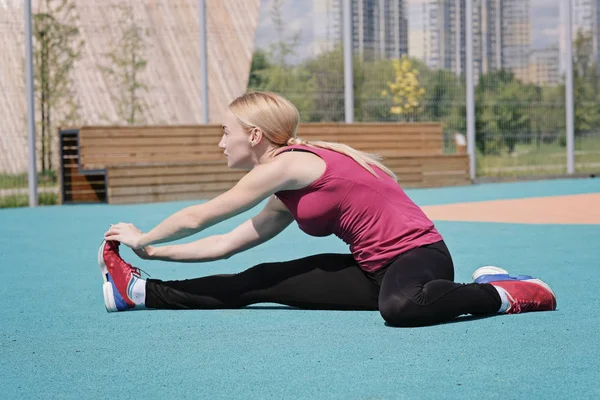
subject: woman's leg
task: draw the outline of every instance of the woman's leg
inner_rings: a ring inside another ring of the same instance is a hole
[[[342,310],[377,310],[379,286],[360,269],[352,256],[345,254],[320,254],[292,261],[260,264],[240,273],[227,275],[217,275],[182,281],[163,281],[149,279],[146,283],[146,307],[162,309],[208,309],[237,308],[257,303],[275,303],[307,309]]]
[[[421,247],[407,252],[399,257],[388,267],[382,280],[379,301],[379,306],[382,317],[392,326],[423,326],[448,321],[460,315],[467,314],[481,315],[497,313],[502,302],[497,291],[491,284],[460,284],[454,282],[454,271],[452,259],[444,242],[439,242],[432,245]]]

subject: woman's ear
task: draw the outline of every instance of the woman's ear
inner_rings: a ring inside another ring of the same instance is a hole
[[[251,129],[250,134],[250,143],[252,147],[254,147],[260,143],[263,137],[263,133],[261,129],[257,127],[255,127]]]

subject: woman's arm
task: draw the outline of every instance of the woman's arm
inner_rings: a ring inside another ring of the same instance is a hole
[[[227,234],[210,236],[190,243],[178,245],[170,245],[158,247],[146,247],[147,256],[141,258],[157,260],[183,262],[205,262],[228,258],[238,253],[256,246],[269,240],[285,229],[294,220],[287,209],[275,196],[271,196],[267,204],[261,212],[251,219],[246,221]]]
[[[144,234],[140,234],[131,228],[130,224],[120,223],[112,226],[105,235],[105,240],[117,240],[134,249],[139,249],[154,244],[169,242],[186,237],[201,231],[215,224],[252,208],[277,191],[293,188],[294,181],[291,177],[291,168],[287,168],[286,157],[281,158],[270,163],[257,166],[247,174],[231,189],[217,197],[203,204],[188,207],[175,213],[167,218],[150,231]]]

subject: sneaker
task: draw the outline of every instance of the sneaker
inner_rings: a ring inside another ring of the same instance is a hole
[[[480,268],[473,273],[473,280],[477,283],[488,283],[505,291],[510,305],[506,313],[513,314],[534,311],[550,311],[555,310],[557,304],[555,295],[551,288],[545,282],[528,275],[524,275],[512,276],[504,269],[492,266],[486,266]]]
[[[485,266],[479,268],[472,273],[472,278],[475,283],[490,283],[494,281],[503,280],[519,280],[534,279],[533,277],[526,275],[510,276],[507,270],[494,266]]]
[[[105,307],[108,312],[124,311],[135,308],[136,304],[131,299],[130,291],[136,279],[140,278],[140,270],[125,262],[119,255],[119,247],[120,243],[116,241],[108,241],[104,240],[99,248],[98,255],[98,262],[104,280],[103,289]]]

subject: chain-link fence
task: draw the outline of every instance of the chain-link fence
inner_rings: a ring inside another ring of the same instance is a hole
[[[511,176],[545,174],[561,174],[566,172],[565,90],[563,75],[560,70],[561,51],[559,26],[561,22],[558,0],[543,3],[522,1],[494,2],[481,10],[482,17],[491,23],[492,27],[500,27],[495,31],[482,29],[481,38],[489,43],[501,43],[497,46],[482,46],[478,55],[483,61],[478,66],[479,81],[475,90],[477,170],[479,176]]]
[[[454,153],[456,139],[466,136],[467,18],[472,20],[473,72],[475,79],[475,141],[476,175],[480,177],[508,177],[566,174],[566,100],[565,91],[566,49],[566,0],[472,0],[473,16],[466,16],[466,0],[350,0],[353,71],[354,121],[411,122],[430,121],[444,124],[445,152]],[[52,203],[56,192],[57,128],[86,125],[176,125],[200,123],[201,107],[199,0],[36,0],[32,1],[38,180],[41,192],[49,192],[46,202]],[[343,0],[206,0],[206,19],[209,121],[217,124],[228,101],[247,90],[272,90],[287,96],[299,107],[303,121],[345,121]],[[23,5],[21,0],[0,0],[0,39],[3,61],[0,65],[0,206],[27,204],[27,145]],[[575,172],[600,172],[599,50],[600,0],[573,3],[573,91],[575,114]]]

